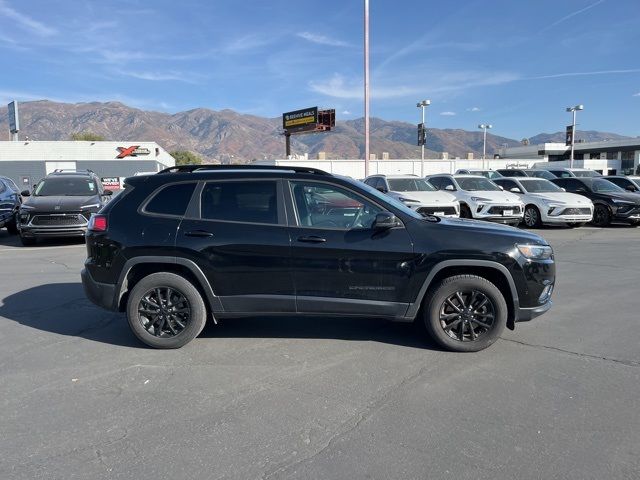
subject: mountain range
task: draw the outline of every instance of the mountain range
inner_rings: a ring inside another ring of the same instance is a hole
[[[135,109],[119,102],[63,103],[42,100],[20,103],[20,137],[35,140],[69,140],[72,133],[89,132],[100,135],[107,140],[136,141],[155,141],[167,150],[188,150],[199,154],[207,161],[242,163],[254,160],[283,158],[285,145],[280,118],[268,118],[239,113],[228,109],[217,111],[199,108],[173,114]],[[364,154],[364,119],[339,121],[331,132],[291,136],[292,154],[307,154],[314,159],[319,152],[325,152],[327,158],[362,158]],[[371,118],[370,151],[382,159],[382,153],[387,152],[390,158],[420,158],[420,148],[416,146],[417,126],[409,123]],[[436,158],[447,151],[450,158],[466,157],[467,153],[482,154],[483,136],[482,131],[467,131],[460,129],[443,129],[427,128],[427,158]],[[520,141],[487,133],[487,155],[498,153],[501,146],[520,146]],[[586,141],[629,138],[617,134],[593,131],[579,131],[577,137]],[[529,139],[531,144],[550,142],[564,142],[564,132],[538,134]],[[0,110],[0,140],[9,140],[8,112],[6,108]]]

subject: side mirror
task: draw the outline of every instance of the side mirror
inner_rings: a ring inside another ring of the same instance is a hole
[[[102,195],[109,196],[113,195],[113,191],[111,190],[104,190]]]
[[[444,190],[449,191],[455,191],[454,187],[452,186],[454,185],[447,185],[444,189]]]
[[[627,185],[625,188],[625,190],[632,192],[634,192],[638,191],[638,187],[637,189],[634,185]]]
[[[504,187],[500,185],[497,186],[501,189],[500,190],[504,191]]]
[[[372,226],[373,230],[385,230],[393,228],[399,226],[399,222],[397,218],[393,213],[387,212],[382,212],[377,214],[374,222]]]
[[[574,192],[577,193],[586,193],[586,189],[582,187],[577,188]]]
[[[518,194],[521,194],[522,192],[519,187],[514,187],[510,189],[510,192]]]
[[[382,193],[386,193],[389,191],[384,187],[376,187],[376,190],[380,191]]]
[[[563,187],[561,187],[561,190],[564,192],[566,192],[566,189]]]
[[[20,194],[21,196],[28,197],[32,194],[31,193],[29,190],[23,190]]]

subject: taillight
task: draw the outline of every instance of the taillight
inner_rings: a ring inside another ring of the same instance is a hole
[[[88,224],[88,230],[95,232],[103,232],[107,231],[108,225],[108,221],[105,215],[94,214],[92,215]]]

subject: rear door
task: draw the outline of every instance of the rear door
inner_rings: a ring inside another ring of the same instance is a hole
[[[298,311],[303,313],[358,314],[389,316],[403,315],[410,301],[410,285],[415,257],[411,240],[404,226],[384,231],[375,231],[372,227],[376,214],[384,211],[383,207],[345,187],[313,180],[289,181],[288,202],[292,244],[292,267],[296,289]]]
[[[290,240],[282,198],[282,182],[275,178],[240,178],[208,181],[200,185],[194,201],[180,226],[176,245],[203,270],[226,312],[244,313],[295,312],[295,295],[290,265]]]

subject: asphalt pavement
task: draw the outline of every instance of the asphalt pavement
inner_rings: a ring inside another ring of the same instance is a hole
[[[556,251],[558,281],[552,311],[530,323],[519,324],[489,349],[472,355],[443,352],[411,326],[378,320],[283,318],[232,319],[207,327],[201,336],[179,351],[159,351],[146,348],[133,337],[123,315],[103,311],[86,300],[78,277],[86,253],[81,243],[58,241],[27,248],[0,230],[0,478],[5,479],[433,479],[640,479],[640,323],[638,291],[640,284],[640,228],[617,226],[610,228],[541,229]]]

